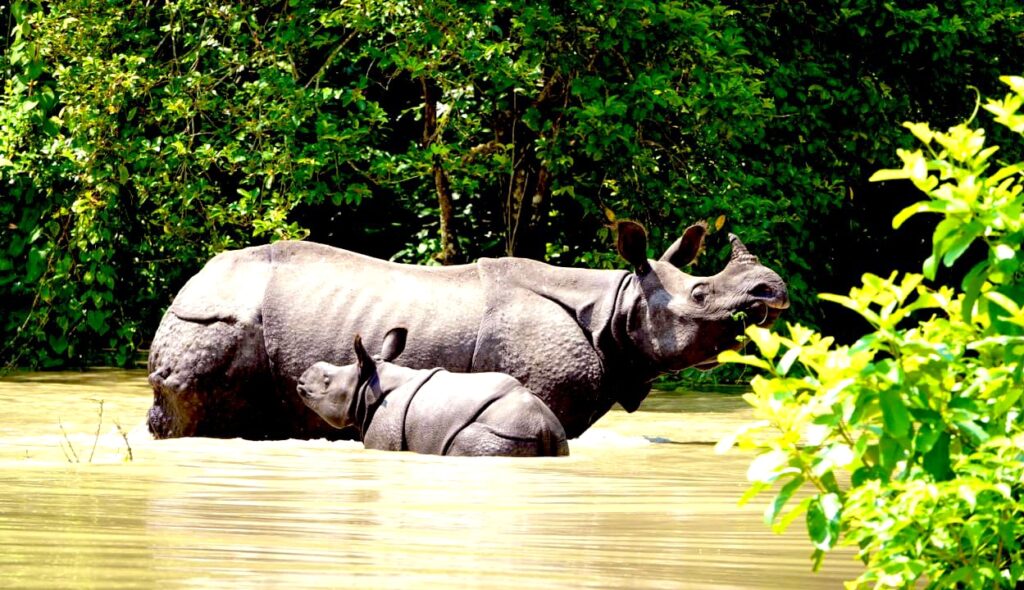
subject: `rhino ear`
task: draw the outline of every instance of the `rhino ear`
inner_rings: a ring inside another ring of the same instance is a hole
[[[683,233],[681,237],[674,242],[665,252],[659,260],[669,262],[677,267],[682,267],[694,262],[701,251],[703,247],[703,242],[707,232],[707,224],[702,221],[688,227]]]
[[[359,379],[361,382],[369,379],[376,371],[376,363],[368,353],[362,343],[361,336],[356,333],[353,344],[357,359],[357,365],[359,373]]]
[[[403,352],[406,345],[407,335],[407,329],[402,327],[397,327],[392,329],[386,334],[382,345],[381,358],[385,361],[389,362],[395,359]]]
[[[647,258],[647,234],[645,228],[639,223],[629,220],[616,222],[617,240],[617,247],[619,254],[633,266],[637,274],[645,274],[650,268]]]

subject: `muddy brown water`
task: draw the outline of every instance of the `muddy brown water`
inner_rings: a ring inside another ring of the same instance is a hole
[[[141,371],[98,370],[81,373],[26,373],[0,378],[0,588],[340,588],[707,588],[839,588],[859,571],[850,551],[829,556],[823,573],[810,572],[810,546],[801,527],[777,536],[761,523],[765,498],[738,508],[749,457],[736,452],[716,456],[711,443],[752,417],[738,395],[655,392],[635,414],[613,411],[572,444],[570,458],[450,458],[363,450],[358,443],[315,441],[261,442],[207,439],[150,440],[141,424],[151,396]],[[104,410],[98,438],[100,399]]]

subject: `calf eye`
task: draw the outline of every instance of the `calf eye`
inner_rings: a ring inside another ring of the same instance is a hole
[[[329,376],[325,376],[324,379],[324,386],[325,388],[329,387],[330,383],[330,378]]]

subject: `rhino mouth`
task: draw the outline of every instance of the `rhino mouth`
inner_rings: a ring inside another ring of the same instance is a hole
[[[738,320],[737,325],[739,332],[736,336],[738,338],[749,324],[767,328],[771,326],[788,306],[774,306],[762,300],[758,300],[747,306],[733,316]],[[710,370],[719,366],[717,354],[727,349],[737,350],[743,346],[738,340],[734,345],[720,350],[706,360],[696,363],[691,367],[704,371]]]
[[[301,381],[297,386],[297,392],[302,400],[306,402],[311,402],[321,396],[308,385]]]
[[[744,310],[745,316],[744,324],[753,324],[762,327],[771,327],[786,308],[773,306],[763,301],[756,301],[749,306]]]

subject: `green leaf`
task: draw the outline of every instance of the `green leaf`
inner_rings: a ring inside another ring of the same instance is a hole
[[[807,530],[812,542],[816,548],[822,551],[829,551],[834,547],[839,537],[841,508],[841,502],[837,494],[829,493],[813,498],[808,507],[807,516]]]
[[[756,326],[750,326],[745,332],[758,347],[763,357],[770,361],[775,357],[780,347],[781,341],[778,335],[767,329]]]
[[[989,439],[988,433],[973,420],[959,420],[954,422],[954,424],[972,446],[976,448]]]
[[[923,275],[930,280],[934,280],[938,266],[939,258],[936,254],[931,254],[925,261],[923,265]]]
[[[963,320],[967,323],[971,322],[975,305],[987,276],[989,266],[987,261],[978,262],[967,274],[962,281],[962,287],[964,290],[964,298],[961,309]]]
[[[802,475],[794,475],[794,477],[781,488],[771,503],[766,507],[764,516],[766,524],[773,524],[787,503],[793,495],[803,484],[806,481]],[[778,530],[775,532],[783,532]]]
[[[103,335],[110,330],[107,321],[109,313],[101,310],[91,310],[86,313],[86,323],[93,331],[100,335]]]
[[[50,335],[48,338],[49,345],[58,356],[62,355],[68,348],[68,342],[64,335],[56,336]]]
[[[937,481],[945,481],[951,478],[952,474],[950,455],[950,444],[951,438],[948,432],[942,432],[930,449],[923,457],[922,463],[924,468]]]
[[[749,436],[751,432],[759,430],[768,427],[771,423],[762,420],[745,424],[735,430],[718,441],[713,449],[718,454],[724,454],[731,450],[739,438]]]
[[[909,433],[911,420],[910,415],[899,392],[896,388],[890,388],[881,392],[879,396],[879,403],[881,408],[886,431],[895,438],[901,440],[906,440]]]
[[[772,484],[760,482],[752,482],[751,486],[747,490],[740,498],[738,501],[738,506],[744,506],[751,500],[764,491],[770,488]]]
[[[812,497],[805,497],[795,506],[782,516],[779,520],[773,527],[773,532],[780,533],[785,532],[795,519],[801,515],[806,513],[807,509],[812,501]]]
[[[894,180],[903,180],[911,178],[911,171],[907,169],[883,169],[875,172],[869,179],[870,182],[876,182]]]
[[[933,204],[929,201],[920,201],[904,208],[893,218],[892,225],[893,229],[899,229],[906,220],[915,214],[931,210]]]
[[[978,237],[982,229],[977,224],[971,223],[962,226],[959,232],[940,250],[943,254],[942,261],[945,266],[951,267],[956,260],[960,258],[967,249]]]
[[[888,480],[892,471],[896,468],[897,464],[903,456],[903,447],[897,440],[888,435],[884,435],[879,438],[878,447],[878,462],[883,471],[882,475],[884,479]]]
[[[758,357],[750,355],[744,355],[732,350],[726,350],[718,355],[718,362],[723,364],[730,363],[736,363],[745,364],[766,370],[770,369],[769,364],[765,361]]]
[[[775,450],[766,452],[756,457],[749,467],[747,473],[747,479],[752,482],[771,483],[775,481],[778,477],[787,473],[799,473],[799,469],[786,467],[789,461],[789,456],[786,452],[779,450]]]
[[[1006,311],[1011,315],[1017,315],[1021,314],[1021,307],[1009,297],[1002,293],[997,291],[990,291],[985,293],[985,298],[995,303]]]
[[[798,359],[801,351],[799,347],[788,349],[780,360],[777,366],[777,370],[779,375],[783,376],[787,375],[794,362]]]
[[[811,557],[812,565],[812,571],[816,572],[819,571],[827,552],[820,549],[815,549],[812,553]]]
[[[914,136],[920,141],[925,144],[930,144],[934,136],[934,134],[927,123],[918,123],[904,122],[902,127],[909,129]]]
[[[29,250],[25,280],[29,283],[34,283],[41,277],[46,268],[48,252],[44,249],[33,247]]]

